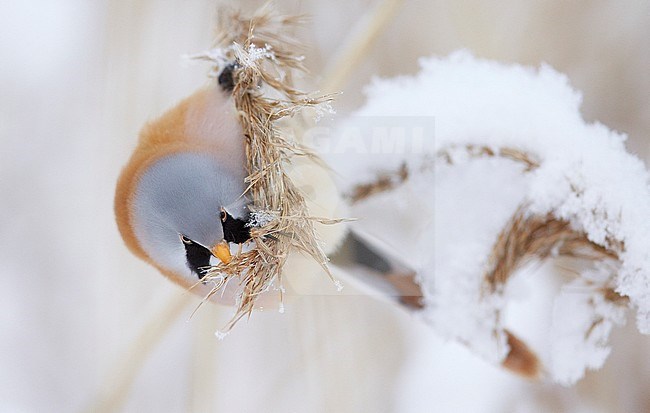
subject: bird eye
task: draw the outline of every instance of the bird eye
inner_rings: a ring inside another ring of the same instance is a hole
[[[235,72],[238,67],[237,63],[231,63],[226,66],[221,72],[218,76],[218,83],[222,89],[228,92],[232,92],[234,88],[236,81],[236,74]]]
[[[189,245],[193,244],[193,241],[190,239],[181,234],[179,234],[179,236],[181,240],[184,244]]]
[[[226,212],[224,208],[221,208],[220,213],[220,218],[222,222],[226,222],[227,216]]]

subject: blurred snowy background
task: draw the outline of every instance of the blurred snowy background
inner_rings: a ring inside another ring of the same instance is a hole
[[[249,322],[240,323],[225,341],[215,341],[213,332],[227,320],[231,311],[217,307],[204,308],[187,323],[195,301],[126,251],[114,225],[112,202],[115,180],[132,149],[141,125],[207,81],[205,65],[187,66],[179,56],[206,49],[211,43],[215,1],[29,1],[0,3],[0,92],[0,185],[2,189],[0,265],[3,287],[0,296],[0,412],[98,410],[97,400],[108,400],[119,411],[194,411],[551,412],[638,412],[650,410],[650,338],[639,336],[632,323],[613,334],[614,351],[604,366],[571,388],[528,382],[483,362],[459,344],[444,342],[415,318],[384,302],[362,295],[311,295],[298,298],[283,315],[274,310],[255,313]],[[584,93],[583,114],[587,120],[597,120],[629,135],[628,150],[650,160],[650,3],[643,1],[511,1],[503,2],[406,0],[356,70],[347,79],[335,106],[340,117],[363,104],[362,88],[373,75],[390,76],[416,73],[418,57],[447,54],[462,47],[481,57],[536,66],[543,62],[568,75],[573,86]],[[360,21],[379,3],[368,0],[328,1],[277,1],[281,11],[308,13],[312,18],[298,36],[310,47],[304,52],[316,84]],[[179,321],[150,349],[142,367],[120,359],[136,337],[149,332],[151,318],[171,303],[181,309]],[[239,1],[241,8],[255,8],[261,1]],[[127,383],[134,371],[132,386],[121,388],[118,383]]]

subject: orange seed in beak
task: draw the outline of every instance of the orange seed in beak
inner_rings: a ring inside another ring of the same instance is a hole
[[[212,248],[211,252],[224,263],[228,265],[232,259],[228,243],[226,241],[222,241]]]

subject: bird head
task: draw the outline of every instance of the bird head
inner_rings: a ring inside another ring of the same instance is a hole
[[[161,157],[145,169],[138,180],[130,204],[133,233],[140,246],[150,260],[163,269],[184,277],[189,282],[194,283],[203,277],[206,267],[230,259],[228,244],[224,236],[224,206],[228,206],[228,217],[246,217],[246,201],[242,196],[245,187],[241,175],[225,168],[210,153],[192,152],[178,152]]]
[[[205,274],[206,267],[231,260],[229,246],[224,236],[224,224],[220,217],[225,207],[236,218],[247,216],[247,201],[243,194],[246,188],[244,181],[247,174],[244,138],[230,92],[221,85],[213,85],[199,90],[153,121],[146,124],[141,132],[138,144],[121,174],[116,188],[115,209],[118,228],[128,248],[136,255],[154,266],[170,279],[186,288],[194,287]],[[203,288],[195,288],[196,293],[204,294]]]

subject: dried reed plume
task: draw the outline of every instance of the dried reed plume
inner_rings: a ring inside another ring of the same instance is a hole
[[[492,248],[484,278],[485,294],[501,294],[508,281],[522,266],[533,260],[542,260],[552,257],[566,257],[594,262],[599,261],[619,262],[619,253],[624,251],[625,245],[615,240],[607,240],[607,246],[600,245],[589,240],[586,234],[573,228],[570,222],[555,217],[551,214],[540,216],[529,213],[525,203],[519,207],[499,234]],[[426,160],[416,168],[410,170],[407,164],[401,165],[398,170],[381,173],[374,181],[358,185],[346,196],[350,203],[361,202],[377,194],[395,189],[406,182],[410,176],[432,170],[436,160],[449,165],[454,165],[459,154],[461,159],[492,158],[496,157],[513,161],[523,166],[523,172],[529,172],[538,168],[541,164],[533,155],[514,148],[495,148],[479,145],[450,146],[437,152],[435,158]],[[495,326],[505,333],[510,350],[501,364],[507,369],[525,377],[534,378],[541,374],[542,366],[536,354],[529,349],[527,345],[514,334],[501,326]],[[620,295],[610,285],[600,285],[598,290],[605,300],[617,305],[628,305],[628,298]],[[497,319],[501,319],[501,315],[497,313]]]
[[[228,331],[245,315],[250,315],[258,296],[273,287],[277,289],[282,300],[282,269],[291,250],[298,250],[311,256],[332,277],[328,267],[328,259],[321,248],[314,227],[314,222],[333,223],[338,221],[310,217],[303,195],[288,176],[286,169],[294,156],[315,156],[306,149],[282,134],[277,127],[278,121],[292,116],[307,107],[314,107],[331,101],[329,96],[312,97],[294,88],[292,84],[292,73],[305,70],[302,56],[296,53],[301,48],[287,32],[301,22],[298,16],[279,16],[273,13],[270,7],[264,7],[251,17],[246,17],[234,10],[221,10],[215,49],[196,57],[212,62],[214,77],[227,65],[233,65],[234,88],[232,94],[246,141],[247,167],[248,171],[246,196],[252,201],[249,207],[253,217],[251,235],[254,248],[234,256],[231,262],[220,264],[209,269],[204,280],[215,285],[207,298],[217,293],[227,283],[236,281],[242,290],[236,313],[223,331]]]

